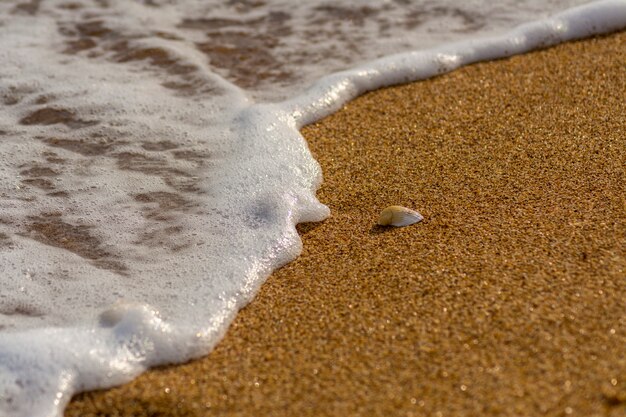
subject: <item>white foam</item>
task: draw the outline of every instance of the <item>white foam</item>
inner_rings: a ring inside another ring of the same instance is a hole
[[[386,33],[380,29],[390,22],[413,22],[412,11],[399,6],[379,7],[375,1],[351,15],[353,20],[365,19],[363,32],[346,22],[338,38],[326,45],[335,50],[352,42],[364,42],[373,47],[332,55],[317,63],[284,61],[282,68],[271,67],[264,82],[250,86],[251,95],[226,79],[251,83],[244,68],[224,68],[228,56],[202,50],[214,27],[230,26],[212,34],[224,42],[266,36],[269,29],[284,31],[284,43],[271,50],[279,58],[297,52],[308,33],[326,25],[322,18],[352,10],[341,1],[342,11],[319,2],[295,7],[289,2],[273,2],[261,8],[239,10],[196,0],[154,7],[114,0],[107,9],[86,1],[82,10],[66,9],[61,1],[44,2],[34,16],[1,2],[0,17],[0,98],[4,103],[0,117],[0,279],[0,416],[58,416],[74,392],[120,384],[156,364],[179,362],[208,353],[221,338],[237,311],[250,301],[268,274],[300,254],[301,244],[294,224],[322,220],[330,213],[314,196],[322,175],[297,128],[327,115],[358,94],[387,85],[430,77],[476,61],[503,57],[564,41],[626,28],[626,1],[601,1],[527,24],[504,34],[451,43],[387,57],[324,77],[303,93],[277,104],[254,104],[253,98],[273,99],[290,95],[298,84],[314,80],[324,69],[420,44],[409,32],[424,36],[436,26],[455,24],[466,32],[449,35],[447,29],[427,39],[457,40],[467,36],[501,31],[514,18],[542,15],[541,2],[529,1],[521,14],[512,4],[488,13],[483,2],[447,3],[448,9],[427,2],[421,9],[428,21],[413,32],[391,26]],[[321,57],[327,49],[312,45],[306,59]],[[234,30],[255,32],[243,38],[229,31],[235,20]],[[259,60],[267,59],[267,46],[261,41]],[[285,79],[271,73],[287,67]],[[490,25],[468,29],[476,21]],[[196,19],[219,16],[221,20]],[[552,8],[565,3],[550,2]]]
[[[395,84],[424,79],[451,71],[462,66],[481,61],[502,58],[557,44],[598,34],[623,29],[625,20],[624,1],[600,1],[584,6],[576,7],[542,20],[520,25],[511,31],[499,36],[478,38],[441,45],[434,48],[389,56],[368,63],[350,70],[335,73],[321,79],[301,95],[284,103],[290,111],[298,115],[299,126],[305,125],[321,118],[337,110],[347,101],[364,92]]]

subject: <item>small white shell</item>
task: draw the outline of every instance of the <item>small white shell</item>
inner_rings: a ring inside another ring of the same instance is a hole
[[[389,206],[380,213],[378,224],[384,226],[393,226],[398,227],[407,226],[422,221],[424,217],[419,212],[400,206]]]

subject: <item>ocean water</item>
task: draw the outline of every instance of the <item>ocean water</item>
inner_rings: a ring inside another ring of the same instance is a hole
[[[74,392],[121,384],[156,364],[179,362],[208,353],[223,335],[238,310],[248,304],[270,272],[298,256],[302,246],[294,225],[300,222],[324,220],[330,211],[314,197],[323,175],[297,129],[335,111],[347,101],[370,89],[434,76],[473,62],[508,56],[565,41],[626,28],[626,0],[601,1],[578,7],[585,2],[572,0],[490,2],[485,0],[397,1],[309,1],[304,4],[282,0],[203,1],[199,0],[25,0],[0,3],[0,416],[59,416]]]

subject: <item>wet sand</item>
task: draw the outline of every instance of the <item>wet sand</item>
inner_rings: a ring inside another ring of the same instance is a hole
[[[299,259],[272,274],[253,302],[240,313],[224,339],[208,357],[183,365],[152,370],[123,387],[78,395],[68,407],[65,416],[622,416],[626,415],[626,32],[499,61],[474,65],[431,80],[377,91],[354,100],[342,110],[303,131],[326,176],[318,197],[332,209],[332,217],[320,224],[300,225],[305,250]],[[426,219],[420,224],[398,229],[375,226],[379,210],[395,203],[419,210]]]

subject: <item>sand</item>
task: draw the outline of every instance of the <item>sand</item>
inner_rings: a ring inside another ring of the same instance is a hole
[[[241,311],[222,343],[207,357],[187,364],[153,370],[120,388],[77,395],[65,414],[69,416],[626,416],[626,32],[498,61],[474,65],[428,81],[376,91],[356,99],[339,112],[302,131],[324,171],[325,181],[317,196],[332,209],[332,216],[323,223],[299,226],[305,248],[300,258],[272,274],[252,304]],[[404,228],[384,228],[374,225],[380,210],[394,203],[417,209],[426,217],[422,223]]]

